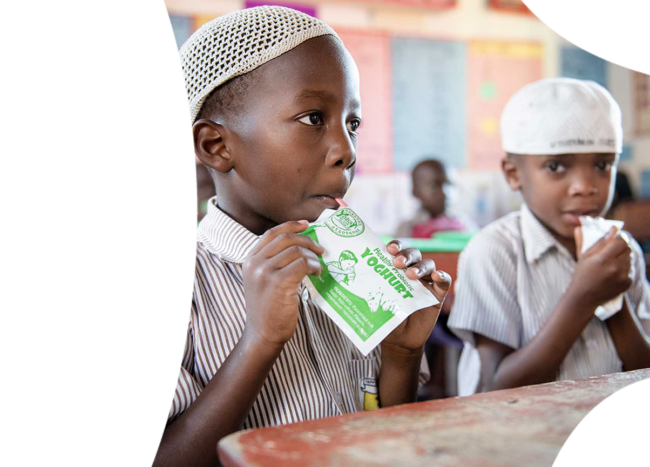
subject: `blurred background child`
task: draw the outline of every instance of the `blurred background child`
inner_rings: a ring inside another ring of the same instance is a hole
[[[400,225],[396,233],[396,237],[431,238],[436,232],[459,231],[466,231],[471,229],[466,225],[468,221],[464,222],[457,218],[449,215],[446,211],[447,205],[447,198],[445,190],[449,183],[444,165],[437,159],[428,159],[419,163],[412,172],[413,195],[420,203],[420,208],[416,216],[410,221],[405,222]]]
[[[447,196],[446,191],[450,185],[445,168],[442,162],[436,159],[426,159],[415,166],[412,172],[412,195],[420,202],[420,208],[413,219],[402,223],[394,236],[401,238],[408,237],[413,238],[430,239],[436,234],[442,232],[464,232],[476,229],[475,223],[465,217],[463,220],[447,213]],[[437,323],[425,346],[425,350],[432,376],[427,383],[420,387],[418,395],[419,400],[429,400],[455,395],[455,386],[447,381],[454,378],[458,355],[462,346],[462,341],[452,334],[447,326],[447,322],[454,296],[450,292],[443,307]],[[432,251],[431,256],[434,260],[440,257],[440,253]]]

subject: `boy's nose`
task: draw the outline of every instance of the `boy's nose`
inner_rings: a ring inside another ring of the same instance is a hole
[[[590,196],[597,193],[597,188],[594,170],[577,170],[571,178],[569,189],[569,194],[572,196]]]
[[[356,162],[356,148],[354,142],[345,125],[343,125],[342,131],[336,131],[334,135],[332,135],[332,142],[328,154],[328,163],[335,167],[341,168],[345,170],[351,168]]]

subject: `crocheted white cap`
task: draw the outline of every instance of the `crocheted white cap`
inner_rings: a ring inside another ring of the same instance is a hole
[[[538,155],[553,155],[571,153],[618,153],[622,151],[623,135],[620,108],[609,92],[605,88],[594,82],[567,78],[552,78],[538,81],[523,87],[508,101],[501,115],[501,134],[503,150],[508,153]]]
[[[210,21],[197,30],[183,45],[180,50],[181,60],[190,107],[192,124],[196,120],[205,99],[214,89],[230,79],[248,72],[294,48],[308,39],[324,35],[332,35],[338,37],[332,28],[322,21],[308,15],[289,8],[277,6],[261,6],[233,12]]]

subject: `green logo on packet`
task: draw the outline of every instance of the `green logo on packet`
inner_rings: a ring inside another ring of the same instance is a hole
[[[335,234],[341,237],[354,237],[362,234],[365,230],[365,226],[362,220],[349,208],[341,208],[325,222],[325,225]]]

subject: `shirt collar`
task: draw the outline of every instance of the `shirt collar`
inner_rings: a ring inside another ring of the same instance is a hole
[[[520,217],[522,235],[527,261],[532,264],[548,251],[554,248],[559,251],[563,250],[561,246],[545,226],[541,223],[524,203],[521,207],[521,219]]]
[[[206,215],[200,222],[197,235],[198,241],[202,243],[210,253],[214,254],[222,260],[234,263],[243,263],[250,252],[257,244],[260,240],[260,238],[235,221],[217,207],[216,202],[217,198],[213,197],[207,202],[208,210]]]

